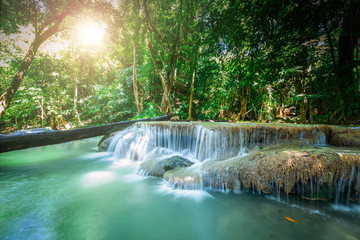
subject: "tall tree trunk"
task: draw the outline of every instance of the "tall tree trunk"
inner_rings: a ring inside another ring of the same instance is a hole
[[[243,87],[241,87],[240,98],[241,99],[240,102],[240,111],[237,118],[242,121],[244,121],[247,110],[247,97],[245,91],[246,89]],[[246,92],[248,92],[247,90]]]
[[[141,114],[141,109],[138,95],[137,80],[137,65],[136,67],[137,61],[137,46],[135,40],[133,40],[133,47],[134,51],[133,62],[133,86],[135,102],[136,102],[137,112],[139,114]]]
[[[96,104],[96,94],[94,82],[93,77],[93,71],[91,70],[89,70],[89,75],[91,83],[92,88],[93,100],[95,106]],[[91,69],[93,69],[92,67]]]
[[[163,90],[163,96],[162,100],[161,109],[162,114],[172,113],[172,108],[170,98],[169,84],[168,83],[165,79],[165,78],[161,72],[157,64],[153,53],[152,44],[152,40],[150,40],[149,44],[148,44],[152,60],[156,70],[160,78],[162,84]]]
[[[152,61],[159,76],[162,84],[163,90],[163,96],[162,100],[161,109],[162,114],[173,113],[172,109],[170,97],[170,85],[168,80],[167,82],[164,76],[161,72],[158,66],[153,52],[152,37],[152,28],[150,22],[150,18],[146,3],[146,0],[144,0],[144,7],[146,15],[146,21],[148,30],[150,35],[150,39],[148,45],[152,60]]]
[[[75,79],[75,85],[74,100],[74,111],[76,120],[79,125],[82,125],[82,122],[81,122],[77,107],[77,100],[78,92],[77,83],[77,79]]]
[[[296,93],[298,94],[302,94],[305,96],[301,98],[300,109],[300,122],[302,123],[306,123],[308,120],[307,116],[308,116],[309,107],[309,103],[307,97],[306,99],[305,90],[301,81],[302,75],[297,75],[299,76],[296,76],[294,84]]]
[[[191,88],[189,104],[189,114],[187,120],[191,120],[193,119],[192,116],[192,106],[193,98],[194,86],[196,70],[197,60],[198,55],[199,47],[197,47],[196,53],[194,61],[192,77]]]
[[[40,107],[41,113],[41,125],[43,129],[44,127],[44,112],[43,103],[44,105],[43,101],[44,99],[42,95],[41,97]]]

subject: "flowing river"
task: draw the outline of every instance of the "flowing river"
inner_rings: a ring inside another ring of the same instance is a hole
[[[299,239],[360,239],[360,206],[335,205],[325,202],[305,200],[289,195],[289,201],[280,201],[256,192],[224,192],[212,190],[181,190],[173,189],[161,178],[137,176],[139,163],[118,158],[111,153],[97,153],[97,144],[99,137],[66,143],[11,152],[0,154],[0,239],[154,239],[290,239],[294,240]]]

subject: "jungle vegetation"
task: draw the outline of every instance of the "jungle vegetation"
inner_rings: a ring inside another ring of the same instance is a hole
[[[96,125],[130,119],[153,117],[176,112],[178,120],[210,120],[311,123],[360,125],[360,79],[359,75],[360,27],[360,1],[354,0],[148,0],[2,0],[1,4],[0,115],[0,127],[3,132],[19,129],[36,127],[71,128],[87,125]]]

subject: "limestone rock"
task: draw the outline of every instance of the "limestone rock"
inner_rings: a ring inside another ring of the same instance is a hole
[[[360,147],[360,129],[354,129],[338,127],[333,126],[329,128],[329,133],[331,134],[328,134],[329,142],[334,145],[339,146],[351,146]]]
[[[176,168],[168,171],[163,175],[163,178],[171,184],[174,188],[181,189],[186,189],[190,190],[201,189],[201,175],[199,169],[187,168],[182,168],[184,167],[180,168]]]
[[[102,152],[107,150],[112,138],[116,133],[117,132],[111,132],[111,133],[104,135],[101,139],[98,144],[98,152]]]
[[[159,177],[163,177],[164,173],[175,168],[188,167],[194,164],[189,160],[179,156],[174,156],[169,158],[163,159],[154,159],[148,160],[144,162],[140,165],[140,169],[145,172],[148,175]]]
[[[202,166],[205,186],[226,190],[234,190],[247,189],[252,189],[266,193],[279,190],[289,193],[291,192],[311,198],[335,198],[335,192],[340,190],[349,192],[349,183],[352,182],[350,193],[358,198],[360,191],[359,173],[360,165],[360,149],[356,148],[322,147],[298,143],[296,144],[286,143],[288,144],[278,144],[250,154],[245,156],[224,160],[209,161]]]

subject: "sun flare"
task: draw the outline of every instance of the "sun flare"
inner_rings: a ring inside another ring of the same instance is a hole
[[[85,45],[95,45],[100,43],[103,38],[105,34],[105,26],[103,25],[91,23],[87,23],[89,24],[82,24],[79,28],[79,37],[81,42]]]

